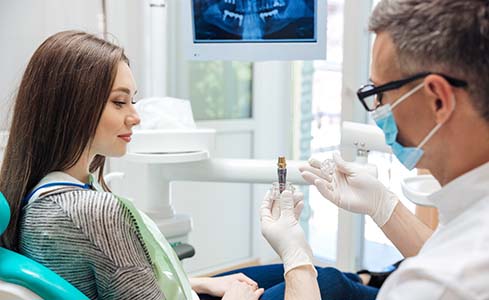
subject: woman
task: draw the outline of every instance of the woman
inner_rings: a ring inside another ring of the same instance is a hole
[[[127,58],[121,48],[87,33],[67,30],[51,36],[33,54],[21,82],[16,100],[13,118],[0,176],[0,189],[9,201],[12,212],[12,222],[0,241],[3,246],[22,253],[58,273],[91,299],[197,299],[197,295],[185,293],[187,287],[205,297],[218,297],[227,300],[242,299],[271,299],[284,298],[283,266],[266,266],[244,269],[247,276],[237,271],[217,277],[188,279],[181,269],[180,263],[172,259],[175,253],[164,252],[166,241],[155,241],[154,237],[161,233],[151,232],[151,224],[147,225],[145,216],[136,211],[130,202],[112,194],[103,179],[105,156],[116,157],[125,155],[132,128],[141,121],[133,106],[136,85]],[[318,268],[318,280],[324,299],[342,298],[343,292],[340,286],[373,298],[378,290],[362,285],[358,275],[341,273],[331,268]],[[90,175],[98,171],[98,183]]]

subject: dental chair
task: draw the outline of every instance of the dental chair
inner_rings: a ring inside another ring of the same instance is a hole
[[[28,258],[10,250],[0,247],[0,300],[28,300],[47,299],[52,300],[71,299],[84,300],[88,298],[78,290],[65,280],[55,273],[42,265]],[[3,194],[0,191],[0,236],[8,226],[10,219],[10,208]]]

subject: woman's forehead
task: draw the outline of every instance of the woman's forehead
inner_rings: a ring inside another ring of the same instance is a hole
[[[112,91],[119,91],[129,93],[130,95],[134,95],[137,91],[137,89],[135,81],[131,70],[128,65],[124,62],[120,62],[118,66],[117,73],[114,82],[113,86]]]

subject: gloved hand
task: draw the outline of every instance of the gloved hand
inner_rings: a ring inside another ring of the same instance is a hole
[[[357,164],[344,161],[341,156],[335,153],[333,157],[336,166],[336,170],[331,175],[321,170],[321,163],[313,158],[309,162],[310,166],[306,166],[299,168],[302,176],[307,182],[315,186],[322,195],[339,207],[351,212],[369,215],[379,227],[382,227],[390,218],[399,200],[396,195],[387,189],[381,182],[371,175],[363,168]]]
[[[261,227],[262,233],[274,250],[281,258],[284,265],[284,270],[285,274],[296,267],[307,265],[313,266],[312,261],[312,251],[306,240],[305,235],[298,221],[303,205],[303,196],[299,193],[295,194],[296,199],[301,199],[294,204],[294,197],[290,191],[286,190],[278,198],[280,209],[280,217],[277,219],[272,216],[272,198],[269,191],[263,201],[261,209]]]

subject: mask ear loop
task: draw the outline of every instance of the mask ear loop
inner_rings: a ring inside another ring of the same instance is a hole
[[[433,129],[423,140],[419,145],[417,148],[419,149],[422,148],[441,127],[448,119],[448,117],[444,122],[437,124]],[[452,113],[454,112],[456,104],[456,99],[455,95],[453,95],[452,100],[453,104]]]
[[[391,105],[391,110],[392,110],[398,105],[405,100],[418,91],[424,86],[424,82],[422,83],[421,83],[410,91],[402,96]]]

